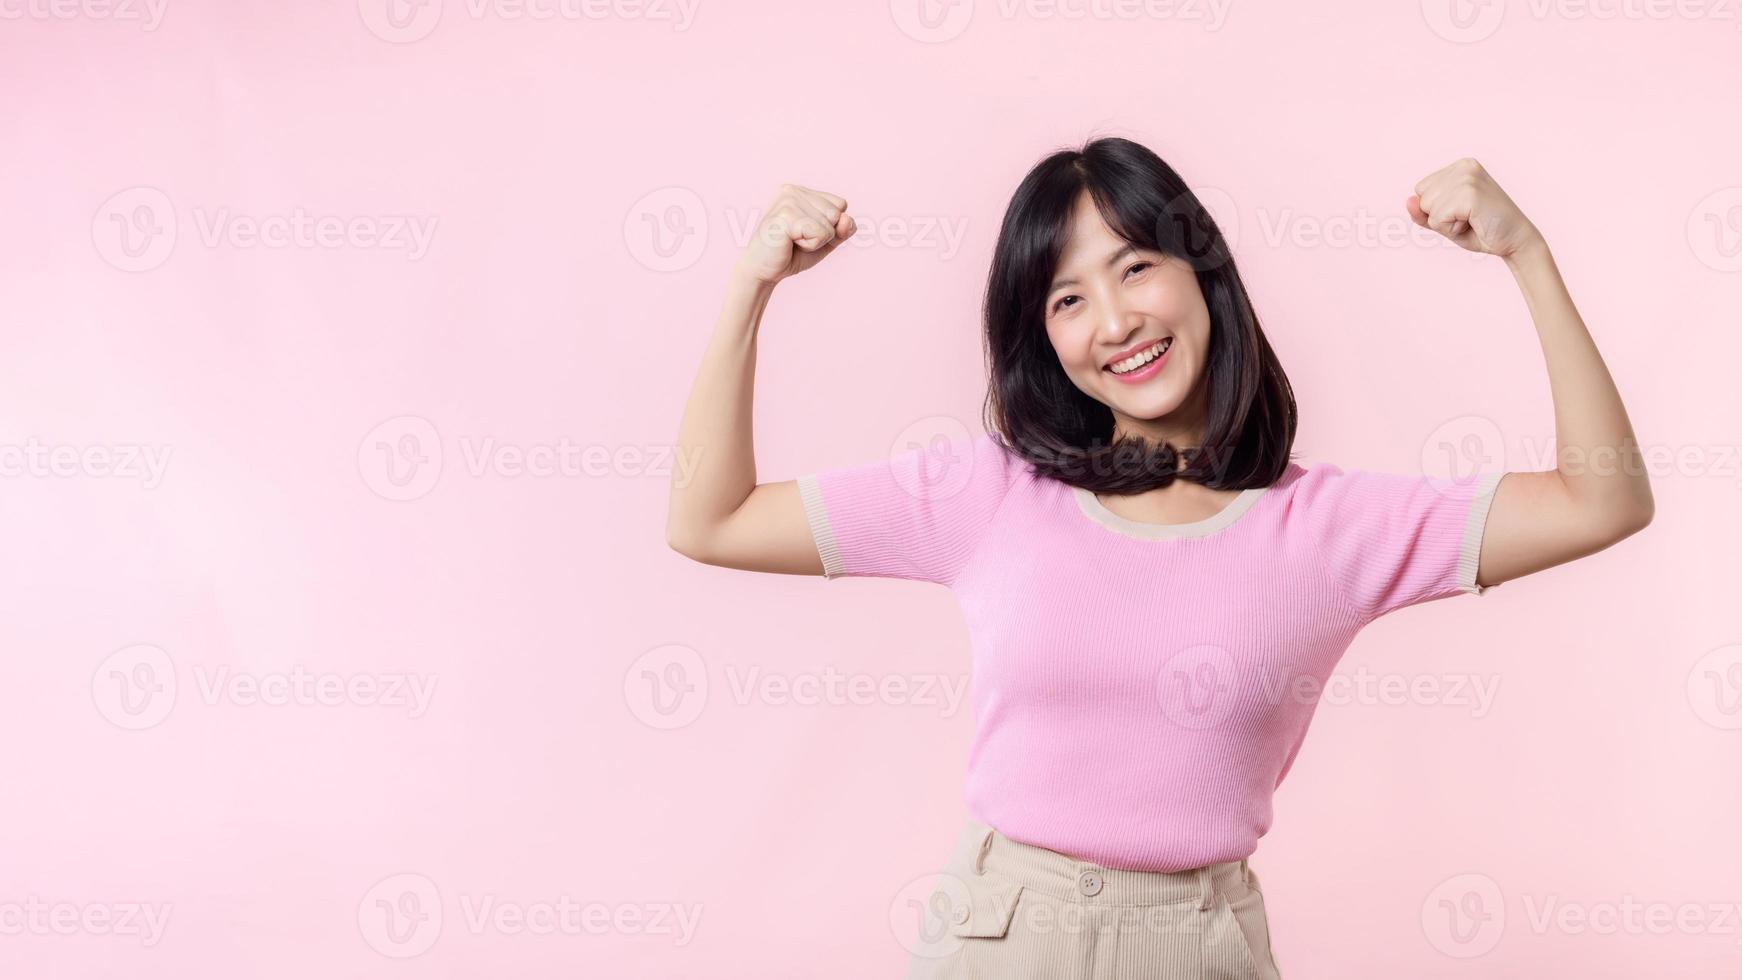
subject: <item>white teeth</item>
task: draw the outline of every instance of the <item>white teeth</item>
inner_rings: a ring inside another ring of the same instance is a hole
[[[1166,338],[1145,351],[1126,359],[1110,365],[1110,369],[1117,374],[1127,373],[1143,366],[1167,351],[1171,346],[1172,338]]]

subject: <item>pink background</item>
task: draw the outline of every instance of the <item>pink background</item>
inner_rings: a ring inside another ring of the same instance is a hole
[[[762,480],[870,459],[927,433],[978,430],[980,290],[1007,195],[1041,154],[1099,134],[1135,137],[1174,163],[1220,215],[1302,406],[1301,459],[1401,471],[1475,462],[1538,469],[1554,424],[1539,344],[1505,267],[1414,235],[1402,202],[1423,175],[1475,155],[1545,232],[1656,464],[1656,524],[1606,553],[1498,588],[1400,612],[1363,633],[1338,673],[1417,688],[1400,703],[1355,688],[1322,707],[1259,850],[1279,964],[1286,977],[1717,977],[1742,964],[1742,628],[1737,619],[1742,240],[1737,20],[1727,7],[1503,6],[1254,3],[1070,18],[1047,6],[798,3],[596,8],[516,17],[512,0],[434,0],[390,19],[385,0],[113,7],[99,0],[4,0],[0,21],[0,652],[7,805],[0,809],[0,974],[9,977],[898,977],[915,893],[955,841],[970,713],[928,701],[919,685],[966,680],[966,635],[947,591],[911,583],[760,576],[691,564],[663,543],[670,444],[732,260],[776,185],[789,180],[846,196],[863,241],[778,290],[762,332],[756,439]],[[742,677],[810,684],[834,673],[893,693],[802,704]],[[601,914],[534,934],[512,918],[566,900]],[[301,672],[334,686],[262,704],[253,689]],[[269,246],[252,235],[299,214],[330,222]],[[133,907],[169,908],[160,933],[132,918]],[[394,695],[415,677],[428,699]]]

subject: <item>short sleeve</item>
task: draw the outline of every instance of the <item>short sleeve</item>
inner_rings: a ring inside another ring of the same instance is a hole
[[[1418,603],[1462,594],[1483,595],[1493,587],[1478,586],[1476,579],[1486,519],[1503,472],[1486,472],[1455,480],[1426,476],[1356,470],[1345,472],[1331,465],[1315,468],[1307,509],[1329,570],[1363,622]]]
[[[1021,466],[1018,460],[988,434],[967,439],[943,440],[903,450],[888,458],[799,476],[796,481],[826,579],[848,576],[895,578],[951,584],[979,543]]]

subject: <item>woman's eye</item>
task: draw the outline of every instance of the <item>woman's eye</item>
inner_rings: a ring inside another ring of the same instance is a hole
[[[1052,312],[1056,314],[1066,308],[1065,304],[1069,301],[1078,298],[1073,295],[1068,295],[1056,301],[1052,307]],[[1154,263],[1148,261],[1135,263],[1125,271],[1127,276],[1134,272],[1151,267]]]

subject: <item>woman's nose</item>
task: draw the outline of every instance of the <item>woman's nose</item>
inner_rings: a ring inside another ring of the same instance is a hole
[[[1104,339],[1113,342],[1119,342],[1132,334],[1142,326],[1142,316],[1140,312],[1126,307],[1115,301],[1104,306],[1105,312],[1099,327]]]

